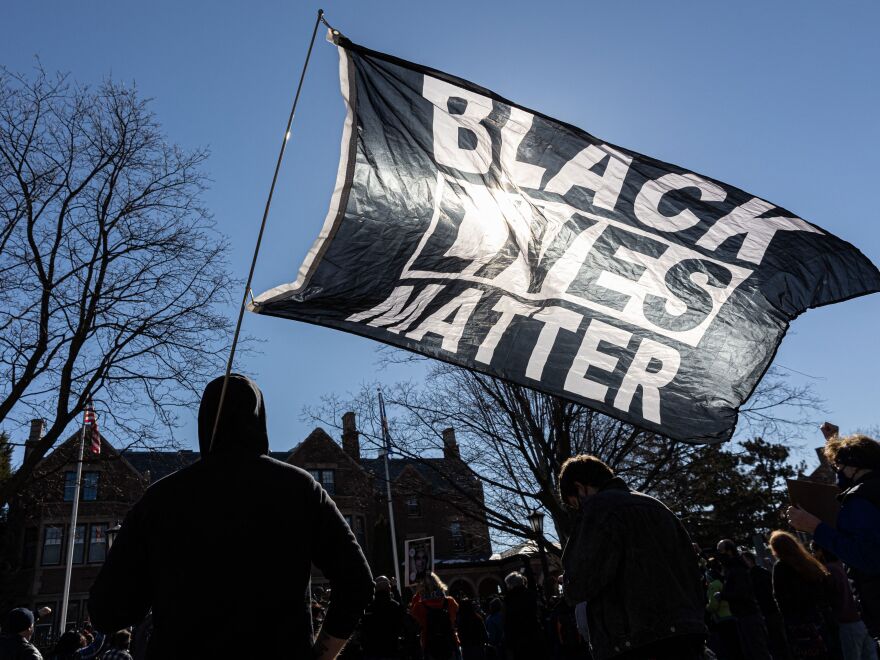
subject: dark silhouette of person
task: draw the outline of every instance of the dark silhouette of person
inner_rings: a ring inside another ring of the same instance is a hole
[[[139,622],[152,610],[152,628],[147,657],[165,660],[194,657],[336,658],[373,595],[372,575],[359,545],[331,498],[306,471],[266,456],[269,448],[263,395],[253,381],[241,375],[231,375],[213,442],[212,436],[224,378],[207,384],[197,418],[201,460],[152,484],[128,514],[90,593],[88,608],[95,628],[113,632]],[[318,638],[314,639],[307,596],[312,562],[332,585],[332,598]],[[193,630],[236,631],[232,634],[198,635]]]

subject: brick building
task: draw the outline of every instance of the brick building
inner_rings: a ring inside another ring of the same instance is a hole
[[[485,514],[468,502],[483,500],[482,484],[471,476],[463,464],[453,428],[443,432],[443,456],[416,460],[389,458],[389,466],[399,557],[402,563],[405,539],[435,537],[435,569],[456,594],[487,598],[501,592],[505,574],[524,567],[540,575],[534,548],[526,545],[500,555],[493,555]],[[65,568],[79,435],[75,433],[41,462],[30,485],[10,502],[9,521],[12,542],[7,563],[12,567],[2,587],[4,606],[51,607],[55,613],[51,619],[38,621],[35,641],[46,640],[58,623]],[[107,554],[107,530],[121,522],[149,484],[197,460],[200,454],[190,451],[118,451],[103,438],[101,455],[85,454],[67,624],[81,623],[86,617],[88,590]],[[360,542],[375,574],[393,575],[393,569],[383,456],[362,456],[354,412],[344,414],[341,443],[334,440],[326,431],[318,427],[291,451],[269,453],[272,457],[308,470],[331,495]],[[34,420],[25,450],[42,436],[43,422]],[[316,571],[312,581],[319,585],[325,579]]]

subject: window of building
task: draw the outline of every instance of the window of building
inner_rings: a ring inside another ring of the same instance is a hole
[[[64,630],[74,629],[78,629],[80,624],[80,613],[81,609],[79,600],[71,600],[68,605],[67,619],[67,623]]]
[[[38,528],[34,527],[25,528],[22,551],[22,567],[26,569],[33,568],[36,561],[38,541]]]
[[[99,472],[84,472],[82,476],[83,477],[82,490],[82,497],[83,501],[96,501],[98,498],[98,494]]]
[[[63,499],[67,502],[72,502],[74,498],[75,485],[76,477],[76,473],[72,471],[64,472],[64,494]]]
[[[105,560],[107,547],[106,544],[106,537],[107,523],[90,524],[90,531],[88,549],[88,563],[100,563]]]
[[[63,527],[59,526],[45,526],[44,533],[41,564],[45,566],[60,564],[63,539]]]
[[[81,498],[84,501],[96,501],[98,494],[99,472],[91,471],[82,473]],[[72,471],[64,473],[64,501],[72,502],[74,498],[76,478],[76,473]]]
[[[80,564],[84,563],[85,555],[85,545],[86,525],[76,525],[73,558],[74,564]]]
[[[365,548],[366,539],[365,536],[365,525],[363,516],[355,515],[348,515],[344,515],[345,520],[354,534],[359,544],[362,548]]]
[[[407,515],[410,517],[421,517],[420,499],[416,496],[408,496],[406,499]]]
[[[331,495],[335,495],[335,470],[329,469],[309,469],[308,471],[318,483],[320,483],[326,492]]]
[[[465,545],[464,538],[460,522],[456,521],[451,523],[450,528],[452,539],[453,550],[463,550]]]

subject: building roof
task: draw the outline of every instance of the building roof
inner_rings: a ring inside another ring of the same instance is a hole
[[[478,483],[476,479],[461,467],[461,461],[456,459],[438,458],[421,458],[417,459],[399,458],[389,458],[389,475],[392,482],[396,481],[407,467],[415,469],[432,487],[443,490],[449,490],[448,479],[455,477],[459,485],[465,489],[478,487]],[[375,483],[379,485],[384,484],[385,478],[384,458],[360,458],[360,465],[375,477]]]

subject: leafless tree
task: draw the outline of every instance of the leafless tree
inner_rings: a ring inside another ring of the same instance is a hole
[[[415,462],[442,450],[442,429],[455,427],[465,469],[483,483],[484,503],[460,487],[461,514],[486,516],[496,541],[504,545],[535,538],[526,517],[535,510],[543,511],[553,523],[545,527],[546,538],[540,540],[554,553],[553,541],[565,542],[571,517],[558,494],[558,473],[565,460],[582,452],[598,456],[637,490],[664,497],[681,484],[681,472],[698,453],[694,446],[681,443],[620,421],[573,402],[442,363],[433,363],[424,384],[395,384],[385,395],[399,412],[392,422],[393,451]],[[790,387],[784,376],[773,371],[751,398],[757,406],[757,416],[747,404],[740,412],[750,430],[766,429],[777,434],[813,422],[804,415],[820,403],[811,389]],[[336,396],[325,397],[322,405],[305,413],[313,419],[332,426],[345,408],[357,411],[365,438],[378,443],[381,437],[373,387],[365,386],[349,400]],[[443,475],[452,490],[460,480],[457,475]],[[442,464],[424,461],[430,469],[443,470]]]
[[[203,150],[187,151],[167,142],[153,113],[134,87],[108,81],[94,89],[73,84],[64,76],[50,76],[40,69],[31,77],[0,69],[0,425],[22,425],[28,418],[47,418],[48,432],[0,489],[0,506],[28,479],[37,464],[80,416],[88,400],[93,398],[104,430],[112,428],[114,436],[145,446],[169,437],[180,407],[192,403],[197,387],[221,367],[226,349],[227,319],[221,314],[231,283],[226,268],[227,246],[200,200],[207,181],[202,169],[208,154]]]

